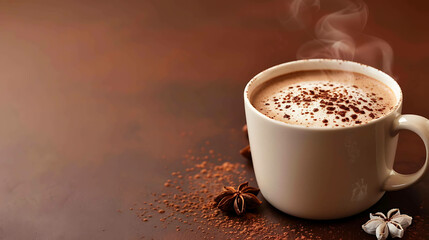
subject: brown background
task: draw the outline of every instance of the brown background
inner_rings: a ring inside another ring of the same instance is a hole
[[[172,171],[183,170],[182,156],[188,149],[197,148],[208,139],[216,151],[233,157],[233,161],[247,163],[236,151],[246,144],[239,128],[245,123],[242,96],[243,87],[253,75],[270,66],[295,59],[296,49],[311,37],[307,33],[286,29],[282,22],[286,12],[285,1],[164,1],[140,1],[0,1],[0,239],[91,239],[188,238],[199,234],[184,231],[177,233],[174,226],[161,230],[142,222],[126,209],[162,190],[162,185]],[[429,70],[429,5],[424,1],[368,1],[370,13],[366,32],[384,39],[392,45],[395,55],[393,71],[404,92],[404,112],[429,116],[429,99],[427,95]],[[420,216],[420,221],[407,230],[405,239],[417,236],[422,239],[429,238],[428,228],[429,173],[421,182],[403,191],[388,193],[372,208],[361,214],[337,221],[319,222],[302,220],[280,213],[265,203],[261,209],[267,217],[282,224],[300,224],[324,239],[376,239],[362,232],[360,225],[368,219],[368,213],[397,207],[411,216]],[[406,173],[416,171],[424,162],[424,147],[419,138],[410,133],[402,133],[395,168]]]

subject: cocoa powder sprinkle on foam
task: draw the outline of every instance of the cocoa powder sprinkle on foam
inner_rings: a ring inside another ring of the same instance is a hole
[[[381,117],[388,111],[393,109],[394,100],[386,101],[384,97],[378,96],[381,94],[391,94],[390,98],[394,98],[393,92],[384,84],[363,75],[355,73],[336,71],[326,71],[327,73],[321,73],[317,71],[307,71],[303,74],[309,74],[308,81],[296,80],[297,82],[288,83],[280,77],[277,81],[275,87],[269,88],[269,86],[258,91],[261,92],[270,89],[263,93],[259,93],[253,98],[252,102],[262,113],[271,118],[288,123],[308,126],[319,126],[342,127],[365,123]],[[329,80],[330,73],[334,75],[350,79],[338,82]],[[292,75],[291,79],[294,79],[295,74],[302,78],[298,73],[292,73],[284,76]],[[318,76],[322,78],[321,80],[315,80],[313,76]],[[359,83],[360,79],[365,79],[365,84]],[[358,84],[349,84],[354,81],[358,81]],[[286,86],[282,88],[283,80]],[[325,119],[330,121],[325,123]]]

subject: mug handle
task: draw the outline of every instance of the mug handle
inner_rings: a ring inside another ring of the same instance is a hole
[[[423,141],[425,146],[426,152],[426,159],[424,165],[416,173],[410,174],[401,174],[391,169],[389,175],[384,183],[383,188],[386,191],[390,191],[399,190],[407,187],[411,185],[421,178],[425,172],[428,164],[429,152],[429,120],[423,117],[416,115],[401,115],[396,118],[393,126],[395,135],[399,133],[400,130],[409,130],[417,134]]]

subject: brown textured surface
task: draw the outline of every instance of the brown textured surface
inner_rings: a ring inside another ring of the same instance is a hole
[[[184,171],[183,156],[189,149],[198,149],[208,140],[215,151],[231,158],[231,162],[248,163],[237,152],[247,143],[240,129],[245,122],[242,98],[243,85],[256,73],[270,66],[295,59],[296,48],[309,39],[308,33],[286,30],[281,23],[285,13],[284,1],[204,1],[186,0],[182,1],[53,1],[4,1],[0,3],[0,112],[1,116],[0,133],[0,239],[141,239],[162,239],[198,237],[198,233],[187,231],[176,232],[176,224],[161,229],[140,221],[127,209],[150,198],[150,194],[163,191],[163,184],[173,171]],[[427,28],[429,5],[424,1],[369,1],[370,16],[366,32],[383,38],[391,44],[395,53],[394,73],[403,89],[405,98],[404,111],[429,117],[428,91],[429,85],[429,35]],[[429,173],[421,182],[403,191],[387,193],[380,202],[364,213],[337,221],[306,221],[282,214],[264,202],[260,211],[272,221],[285,225],[301,226],[323,239],[375,239],[361,231],[360,225],[368,219],[368,213],[398,207],[405,213],[415,217],[415,221],[405,234],[404,239],[428,239]],[[395,166],[399,171],[407,173],[417,170],[423,164],[424,148],[420,140],[412,133],[402,133]],[[247,165],[248,178],[252,177],[251,165]],[[218,231],[212,230],[211,236],[222,237]]]

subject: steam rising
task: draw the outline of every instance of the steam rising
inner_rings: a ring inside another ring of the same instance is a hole
[[[339,6],[339,10],[324,16],[318,20],[314,27],[314,33],[315,39],[304,44],[298,49],[297,58],[301,59],[316,58],[331,58],[355,61],[370,65],[382,70],[390,75],[393,59],[393,52],[391,46],[385,41],[376,37],[363,34],[364,28],[367,22],[368,14],[368,9],[366,4],[360,0],[355,1],[349,0],[338,0],[333,2]],[[302,27],[308,26],[309,10],[319,10],[322,6],[320,0],[292,0],[289,9],[289,17]]]

